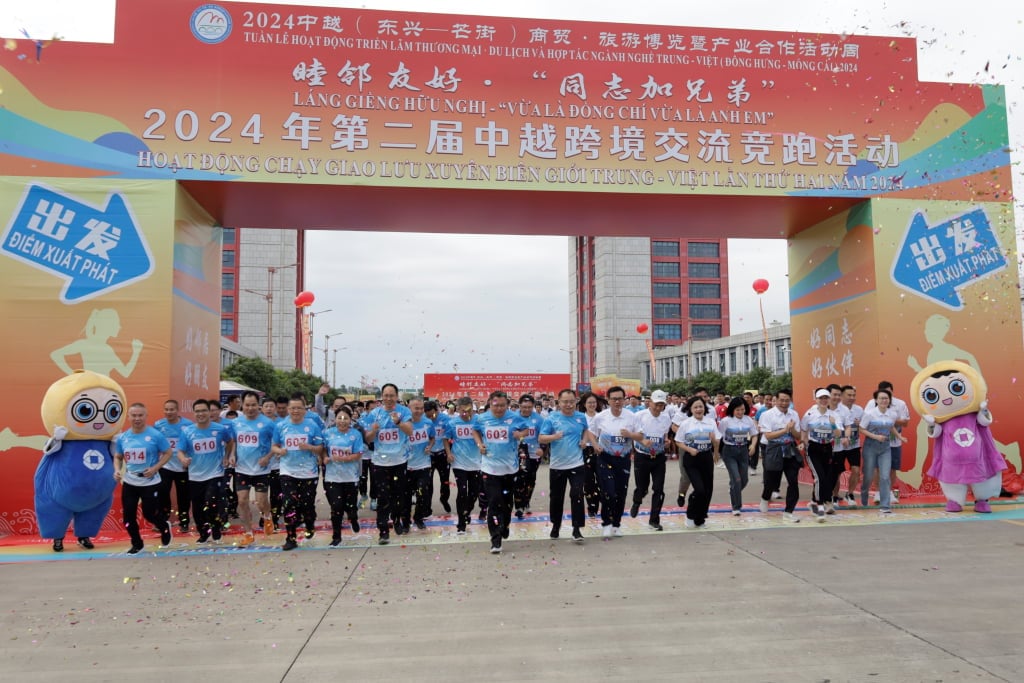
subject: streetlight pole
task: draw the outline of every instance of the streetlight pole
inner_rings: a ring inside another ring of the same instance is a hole
[[[332,311],[334,309],[325,309],[320,311],[307,313],[309,320],[308,339],[303,342],[309,344],[309,371],[312,375],[313,368],[312,359],[314,332],[314,320],[315,316]],[[306,358],[305,349],[303,351],[303,361]]]
[[[329,334],[325,334],[324,357],[324,377],[325,381],[328,374],[328,358],[329,338],[343,334],[341,331],[337,333]]]

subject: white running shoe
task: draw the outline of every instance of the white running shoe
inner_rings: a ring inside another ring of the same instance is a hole
[[[613,537],[619,537],[623,536],[623,533],[620,527],[614,526],[611,528],[613,529],[612,534]]]
[[[685,520],[685,524],[686,528],[696,528],[696,524],[694,520],[688,518]]]
[[[737,509],[733,509],[735,510],[732,510],[732,515],[737,517],[741,515],[741,510]]]
[[[801,520],[796,514],[788,512],[784,512],[783,517],[784,521],[792,523],[799,523]]]
[[[781,495],[779,491],[773,491],[771,495],[771,499],[773,500],[777,500],[781,498]]]
[[[604,538],[611,538],[612,534],[612,525],[608,525],[603,527],[602,534]]]
[[[769,501],[761,499],[759,506],[760,512],[765,513],[769,512]]]

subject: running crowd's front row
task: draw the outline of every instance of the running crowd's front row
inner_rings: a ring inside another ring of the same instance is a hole
[[[286,535],[282,550],[297,548],[300,526],[307,540],[315,534],[317,481],[322,477],[331,512],[332,546],[340,544],[345,520],[358,533],[359,493],[370,470],[380,544],[388,544],[391,532],[408,534],[412,523],[424,530],[433,494],[433,470],[441,477],[441,503],[448,512],[448,466],[455,472],[457,533],[464,534],[478,499],[488,526],[492,553],[500,553],[513,515],[528,514],[542,450],[549,451],[551,539],[559,538],[568,486],[573,540],[582,544],[587,511],[600,514],[604,538],[620,536],[631,470],[635,469],[636,485],[629,514],[635,518],[650,487],[652,494],[649,527],[660,532],[667,453],[673,441],[680,458],[680,505],[686,504],[686,527],[703,528],[708,515],[716,461],[722,460],[729,472],[732,514],[741,515],[743,489],[761,453],[765,475],[759,510],[765,512],[784,475],[787,481],[784,518],[792,522],[799,494],[797,477],[806,456],[815,480],[809,508],[819,521],[834,513],[839,477],[849,461],[852,473],[845,502],[850,505],[862,459],[858,436],[863,435],[864,477],[860,497],[865,506],[872,475],[878,469],[881,511],[888,512],[892,448],[906,440],[897,431],[906,421],[894,406],[890,389],[880,388],[865,411],[853,404],[854,388],[833,386],[815,390],[816,403],[801,419],[791,406],[791,390],[782,390],[753,417],[751,404],[738,396],[719,413],[699,394],[680,407],[668,403],[665,391],[653,391],[648,409],[625,410],[626,391],[616,386],[606,392],[608,408],[598,413],[593,395],[580,402],[572,389],[561,390],[552,411],[542,418],[529,394],[520,397],[515,411],[504,391],[490,394],[487,411],[477,415],[470,397],[460,399],[450,415],[433,402],[415,398],[402,406],[395,384],[385,384],[380,405],[359,417],[345,404],[332,409],[334,424],[328,428],[299,393],[284,405],[250,391],[241,396],[242,415],[222,422],[204,398],[193,402],[195,424],[179,416],[177,401],[166,401],[164,418],[147,427],[145,405],[129,406],[130,429],[114,439],[115,477],[121,482],[124,519],[133,554],[144,548],[136,517],[140,502],[144,518],[160,531],[162,546],[172,542],[170,486],[177,489],[177,515],[181,531],[187,531],[189,502],[200,543],[219,542],[227,510],[226,471],[231,472],[244,534],[239,546],[255,541],[250,490],[266,536],[274,533],[279,513],[283,513]]]

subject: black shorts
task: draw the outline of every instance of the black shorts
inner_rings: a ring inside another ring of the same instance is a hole
[[[268,492],[270,476],[269,474],[259,475],[249,475],[236,472],[234,479],[235,491],[254,489],[259,493]]]
[[[837,456],[842,455],[851,467],[861,467],[861,449],[858,445],[858,447],[842,451],[835,454]]]

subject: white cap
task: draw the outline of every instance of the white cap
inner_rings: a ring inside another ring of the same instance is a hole
[[[667,403],[667,393],[661,390],[656,390],[651,393],[650,399],[652,403],[660,403],[664,404]]]
[[[816,391],[815,395],[815,399],[823,397],[830,397],[830,392],[826,389],[823,388]]]

